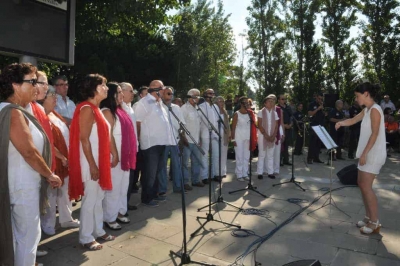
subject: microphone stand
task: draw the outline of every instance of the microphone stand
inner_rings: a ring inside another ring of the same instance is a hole
[[[222,124],[225,132],[227,129],[227,128],[219,113],[215,106],[216,105],[212,105],[216,112],[219,118],[218,121],[219,125],[218,129],[219,137],[219,176],[218,180],[219,184],[219,193],[217,200],[213,202],[208,205],[202,207],[197,210],[199,211],[209,206],[210,205],[212,206],[218,203],[224,203],[241,211],[243,209],[225,201],[224,200],[222,196],[222,182],[221,167],[222,153],[221,149],[222,143],[222,136],[220,131],[220,127]]]
[[[251,132],[252,130],[252,125],[256,126],[255,121],[253,121],[251,114],[248,110],[247,112],[248,113],[250,120],[250,144],[249,148],[250,152],[249,163],[249,181],[247,187],[242,189],[232,191],[228,192],[230,194],[241,191],[244,191],[249,190],[257,193],[262,196],[262,197],[267,198],[267,196],[258,191],[256,187],[252,185],[252,167],[251,165],[253,157],[253,151],[251,150],[252,136]]]
[[[183,155],[181,149],[177,148],[179,154],[181,167],[181,176],[182,174],[181,183],[181,197],[182,207],[183,229],[183,252],[178,253],[170,250],[170,257],[175,256],[180,258],[182,262],[178,265],[192,264],[190,263],[201,265],[211,265],[204,263],[191,260],[190,256],[187,251],[187,247],[186,226],[186,208],[184,188],[184,182],[183,177],[184,173],[183,168]],[[180,126],[186,134],[193,142],[202,154],[204,155],[205,153],[198,143],[196,142],[191,134],[185,126],[179,119],[173,111],[171,106],[167,106],[170,112],[175,118]]]
[[[211,201],[211,189],[212,183],[211,185],[212,163],[212,131],[214,131],[219,137],[221,136],[205,114],[202,109],[197,106],[196,110],[201,112],[201,113],[207,122],[209,126],[209,163],[208,168],[209,196],[209,204],[205,206],[202,208],[198,209],[198,211],[206,207],[208,207],[208,212],[206,217],[201,217],[197,216],[196,219],[198,220],[202,219],[206,220],[203,224],[199,225],[201,226],[191,234],[191,237],[194,237],[207,223],[212,221],[224,224],[225,225],[236,227],[240,229],[242,227],[241,226],[217,220],[215,220],[213,215],[211,212],[211,206],[213,205]],[[205,102],[206,105],[209,102]]]
[[[292,144],[292,152],[291,156],[292,160],[291,171],[291,179],[288,181],[283,182],[275,184],[273,184],[273,187],[285,184],[291,183],[295,185],[301,189],[302,191],[306,191],[305,190],[300,184],[302,183],[295,180],[294,171],[294,148]],[[294,132],[292,128],[291,131],[291,135],[292,141],[293,143],[294,136]],[[289,114],[291,118],[297,121],[293,116],[294,115],[290,112]],[[285,140],[286,142],[286,139]]]

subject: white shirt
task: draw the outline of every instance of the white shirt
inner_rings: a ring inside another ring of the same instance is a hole
[[[169,107],[163,103],[163,106],[166,111],[168,114],[170,125],[170,127],[172,123],[173,136],[174,140],[174,145],[177,145],[180,138],[179,133],[180,125],[177,120],[174,116],[169,110]],[[171,103],[171,106],[172,110],[178,118],[184,125],[186,124],[182,114],[181,109],[178,105]]]
[[[62,96],[57,94],[57,103],[55,107],[55,111],[59,113],[62,116],[71,119],[73,118],[74,112],[76,107],[73,101],[68,98],[70,97],[66,97],[66,101],[63,100]]]
[[[121,105],[123,109],[123,110],[128,113],[130,117],[133,124],[134,130],[136,137],[137,137],[137,130],[136,117],[133,109],[131,105],[124,102],[123,101]],[[139,145],[139,139],[137,138],[137,145]]]
[[[168,115],[166,111],[162,106],[161,100],[157,101],[155,97],[150,94],[148,94],[139,101],[137,106],[135,110],[136,120],[141,123],[140,134],[140,147],[143,151],[157,145],[175,145],[175,141],[173,140],[171,128],[169,124]]]
[[[388,100],[390,101],[386,103],[384,100],[382,101],[380,106],[381,106],[383,112],[385,109],[386,108],[391,108],[392,111],[395,111],[396,110],[395,106],[391,100]]]
[[[206,102],[205,102],[201,104],[197,107],[201,108],[204,113],[208,118],[212,124],[217,130],[218,128],[218,115],[213,106]],[[209,139],[209,129],[210,127],[208,122],[200,111],[201,127],[201,138],[204,139]],[[216,139],[214,138],[218,138],[215,132],[213,130],[211,138]],[[219,110],[218,106],[216,106],[217,110]]]
[[[184,119],[186,123],[185,125],[195,141],[199,144],[200,138],[200,131],[201,127],[200,125],[201,121],[200,116],[200,111],[196,111],[198,110],[188,102],[181,107],[182,114]],[[193,141],[188,137],[187,139],[189,143],[193,143]]]
[[[275,114],[275,120],[279,120],[279,118],[277,112],[273,109],[272,108],[270,112],[267,108],[265,108],[266,110],[267,116],[266,120],[267,118],[268,130],[270,131],[266,133],[269,135],[271,135],[272,128],[271,127],[271,120],[272,112],[276,113]],[[257,115],[258,118],[263,118],[262,115],[262,110],[260,110]],[[258,133],[262,135],[259,129],[258,132]],[[263,125],[259,125],[259,127],[261,126]],[[278,126],[280,126],[279,124]]]

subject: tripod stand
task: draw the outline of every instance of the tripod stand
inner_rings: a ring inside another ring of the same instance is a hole
[[[294,147],[292,147],[292,152],[291,156],[292,160],[291,171],[291,179],[288,181],[283,182],[276,184],[273,185],[273,187],[281,185],[290,183],[295,185],[301,189],[302,191],[306,191],[305,190],[300,184],[302,183],[295,180],[294,171]],[[293,133],[294,135],[293,128],[291,131],[291,136],[293,142],[294,137]]]
[[[218,203],[225,203],[225,204],[237,209],[240,211],[243,209],[225,201],[224,200],[222,196],[222,177],[221,170],[222,150],[222,142],[221,125],[223,126],[224,130],[224,131],[228,129],[227,128],[224,122],[218,112],[214,104],[213,106],[214,108],[219,117],[218,122],[218,126],[219,140],[218,138],[219,146],[219,176],[218,180],[219,184],[219,189],[218,196],[217,200],[211,203],[210,202],[211,206],[212,206]],[[209,206],[210,205],[206,205],[198,209],[198,211],[199,211]]]
[[[197,110],[201,112],[203,116],[208,123],[209,127],[209,157],[208,172],[209,194],[209,204],[197,210],[200,210],[206,207],[208,207],[208,212],[206,217],[201,217],[197,216],[197,220],[201,219],[206,220],[203,224],[199,225],[201,226],[191,234],[191,237],[194,237],[207,223],[212,221],[224,224],[225,225],[236,227],[240,229],[242,227],[240,226],[229,223],[217,220],[215,220],[213,215],[211,212],[211,207],[212,205],[217,203],[218,201],[214,203],[211,202],[211,197],[212,197],[211,193],[212,179],[211,180],[212,172],[212,131],[214,131],[220,138],[221,136],[217,131],[213,124],[212,124],[208,118],[204,113],[201,108],[198,107]],[[204,104],[208,104],[206,101]]]
[[[182,206],[183,232],[183,252],[179,253],[170,250],[170,255],[178,257],[181,259],[181,263],[178,265],[192,264],[190,263],[201,265],[211,265],[204,263],[191,260],[190,256],[187,252],[187,248],[186,225],[186,205],[185,201],[184,182],[183,159],[183,154],[178,147],[178,145],[176,145],[180,159],[181,173],[181,200]],[[188,135],[199,150],[204,155],[205,153],[194,139],[190,133],[184,125],[179,119],[173,111],[171,106],[169,106],[169,110],[173,115],[178,122],[182,130]]]
[[[257,187],[253,186],[252,181],[252,168],[251,164],[253,157],[253,152],[249,146],[250,151],[249,164],[249,181],[247,187],[242,189],[231,191],[228,193],[230,194],[242,191],[248,191],[246,190],[252,191],[259,194],[260,195],[265,198],[267,198],[268,197],[257,190]],[[255,122],[253,119],[252,115],[252,111],[248,110],[247,111],[250,119],[250,147],[253,140],[251,132],[253,126],[256,127]]]

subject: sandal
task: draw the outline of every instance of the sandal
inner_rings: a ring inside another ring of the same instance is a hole
[[[359,228],[363,227],[367,225],[369,223],[370,219],[369,217],[365,216],[363,220],[357,222],[356,226]]]
[[[41,263],[35,262],[35,266],[43,266],[43,264]]]
[[[364,227],[360,228],[360,232],[363,234],[369,235],[372,234],[379,234],[380,229],[381,227],[381,223],[380,225],[379,220],[378,220],[375,222],[369,221],[368,224],[371,224],[375,226],[375,228],[371,228],[367,226],[362,226]]]
[[[107,227],[112,230],[120,230],[123,228],[116,222],[114,223],[104,222]]]
[[[116,237],[108,234],[105,234],[105,235],[98,237],[100,239],[106,241],[111,241],[115,240]]]
[[[101,244],[95,241],[94,241],[90,243],[82,244],[82,246],[89,249],[90,250],[100,250],[104,247]]]
[[[127,217],[122,216],[124,217],[119,217],[118,215],[117,220],[117,221],[123,224],[127,224],[130,223],[130,219]]]

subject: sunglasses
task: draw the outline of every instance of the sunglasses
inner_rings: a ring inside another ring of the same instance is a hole
[[[33,85],[33,86],[37,86],[35,85],[39,82],[38,81],[37,79],[31,79],[29,80],[22,80],[22,82],[29,83]]]
[[[168,97],[169,96],[173,95],[173,93],[167,93]]]
[[[45,82],[38,81],[35,83],[43,85],[48,86],[49,84]]]

